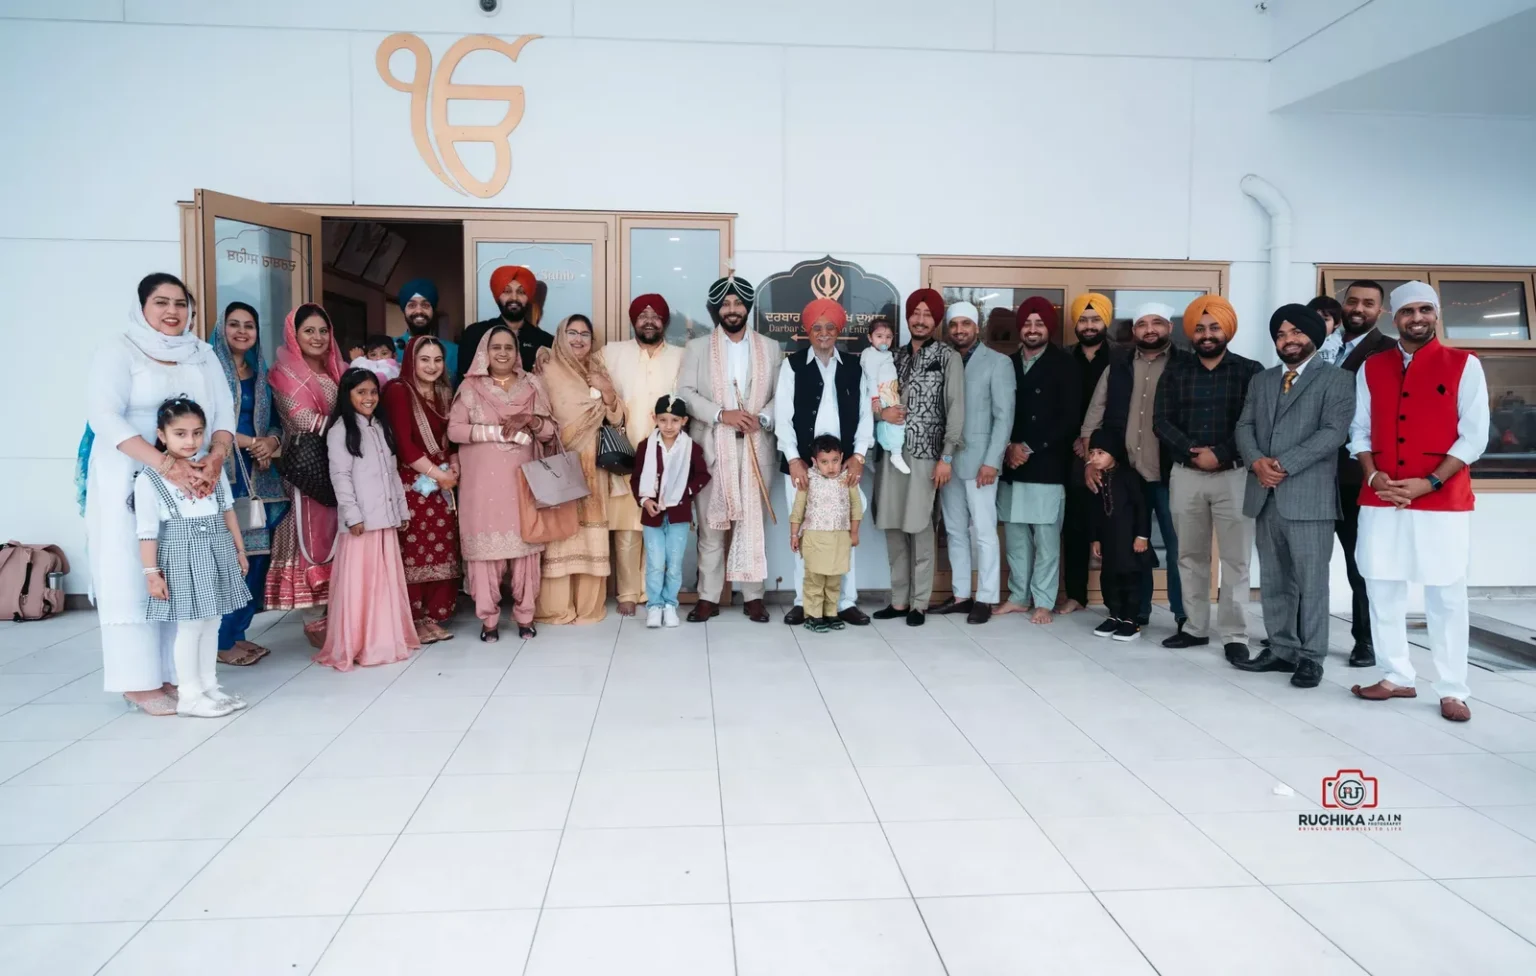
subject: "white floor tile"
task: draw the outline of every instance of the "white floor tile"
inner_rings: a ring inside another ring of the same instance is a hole
[[[274,696],[255,704],[229,722],[219,735],[234,738],[259,738],[278,736],[336,735],[351,725],[369,704],[366,698],[354,698],[321,701],[294,697],[280,699]]]
[[[1478,754],[1474,755],[1440,755],[1398,756],[1390,760],[1392,765],[1418,780],[1462,803],[1473,806],[1536,804],[1536,770],[1530,770],[1497,755]]]
[[[1475,811],[1467,808],[1437,808],[1404,811],[1402,831],[1372,834],[1377,842],[1430,877],[1440,879],[1487,877],[1536,876],[1536,840],[1531,840]]]
[[[910,890],[917,897],[1017,894],[1085,890],[1084,884],[1043,833],[1030,819],[1011,819],[905,823],[887,823],[884,828]]]
[[[859,776],[851,766],[833,767],[738,768],[723,764],[719,775],[725,822],[732,825],[872,822],[875,817]]]
[[[801,900],[903,898],[910,895],[883,833],[877,824],[824,825],[743,826],[726,828],[726,849],[731,881],[731,896],[733,903]]]
[[[246,828],[245,835],[257,837],[287,837],[377,834],[396,834],[402,831],[434,780],[430,776],[325,779],[297,779],[288,784]]]
[[[29,844],[25,845],[0,845],[0,887],[48,853],[56,845],[46,844]]]
[[[1034,817],[1107,816],[1142,814],[1167,814],[1175,812],[1165,800],[1118,762],[1041,762],[999,765],[993,767],[999,778],[1015,795],[1028,813]]]
[[[573,828],[702,826],[718,826],[721,822],[719,775],[713,770],[643,771],[594,770],[584,771],[578,783],[570,810],[569,826]]]
[[[1280,976],[1306,973],[1310,976],[1364,976],[1365,971],[1273,894],[1260,886],[1243,888],[1108,892],[1099,895],[1102,903],[1162,976],[1225,976],[1232,973]]]
[[[716,768],[716,746],[713,726],[708,719],[691,718],[652,722],[606,722],[600,718],[593,730],[583,769],[640,771],[649,770],[712,770]]]
[[[1536,840],[1536,804],[1525,806],[1496,806],[1475,808],[1482,814],[1528,838]]]
[[[403,698],[444,698],[451,697],[486,698],[496,689],[507,668],[466,668],[436,665],[427,659],[416,663],[380,694],[379,702]]]
[[[0,705],[20,705],[39,699],[74,680],[67,674],[28,674],[0,673]]]
[[[582,666],[517,667],[507,669],[493,693],[498,696],[513,695],[598,695],[602,690],[608,668],[598,665]]]
[[[249,918],[347,914],[393,843],[393,836],[342,836],[338,837],[239,837],[231,841],[157,916],[163,919]]]
[[[1536,947],[1439,884],[1423,881],[1327,885],[1284,886],[1271,889],[1314,927],[1371,973],[1410,976],[1465,972],[1470,967],[1490,976],[1524,976],[1536,970]]]
[[[1025,816],[1024,809],[987,765],[970,766],[866,767],[860,769],[860,775],[879,819],[884,822],[928,820],[998,819]]]
[[[150,779],[198,746],[198,742],[181,739],[139,740],[102,740],[87,739],[78,741],[13,777],[7,786],[107,783],[140,783]]]
[[[148,923],[101,971],[101,976],[204,976],[213,964],[221,976],[262,976],[269,973],[306,972],[315,964],[342,922],[341,917],[309,917],[305,918],[162,921]]]
[[[1272,757],[1255,758],[1253,762],[1276,777],[1276,781],[1290,785],[1298,795],[1322,803],[1323,779],[1336,777],[1341,770],[1356,770],[1377,779],[1378,803],[1382,811],[1393,811],[1421,807],[1457,806],[1458,802],[1380,759],[1358,753],[1344,755],[1276,758]]]
[[[1442,882],[1445,886],[1465,900],[1528,941],[1536,945],[1536,877],[1517,878],[1475,879]]]
[[[1275,812],[1316,810],[1320,807],[1312,793],[1296,792],[1291,795],[1277,795],[1274,791],[1277,782],[1274,776],[1248,759],[1226,759],[1158,760],[1132,759],[1126,761],[1127,768],[1177,810],[1186,814],[1201,813]]]
[[[0,742],[0,783],[4,783],[10,778],[72,744],[73,740],[63,739],[59,740],[24,740]]]
[[[101,844],[68,844],[57,847],[0,889],[0,924],[148,921],[220,849],[220,841],[184,841]]]
[[[0,786],[0,844],[61,843],[134,790],[135,783],[26,786]]]
[[[233,782],[243,780],[288,780],[298,774],[335,739],[334,733],[307,735],[277,735],[262,737],[260,742],[217,735],[205,741],[157,776],[156,781],[184,781],[208,783]]]
[[[411,833],[561,829],[565,824],[576,782],[574,773],[524,773],[503,775],[441,776],[434,782],[405,830]]]
[[[919,908],[950,976],[1002,976],[1025,972],[1048,974],[1092,974],[1096,976],[1155,976],[1155,971],[1092,894],[1046,894],[1042,895],[927,899],[919,900]]]
[[[0,740],[44,740],[80,738],[123,716],[126,706],[120,702],[99,704],[27,704],[14,708],[0,716]]]
[[[733,909],[736,944],[737,973],[742,976],[941,976],[945,971],[911,899],[872,901],[832,901],[737,905]]]
[[[538,908],[543,899],[560,836],[556,831],[521,831],[502,833],[404,835],[399,838],[356,906],[356,913],[367,914]]]
[[[423,697],[398,697],[390,698],[381,696],[360,715],[350,730],[360,732],[462,732],[468,729],[484,706],[484,700],[480,698],[448,697],[443,698]]]
[[[566,830],[549,887],[547,907],[600,907],[646,905],[723,903],[727,900],[725,851],[721,828],[681,827],[587,830]]]
[[[548,909],[542,914],[526,972],[527,976],[592,976],[621,973],[627,976],[734,976],[731,915],[726,905],[687,905],[604,908]]]
[[[112,923],[27,925],[0,925],[0,954],[7,976],[94,976],[113,954],[143,926],[140,922]]]
[[[1188,819],[1264,885],[1365,881],[1409,880],[1422,878],[1424,874],[1373,840],[1373,833],[1299,831],[1295,812],[1253,813],[1191,814]],[[1408,814],[1410,824],[1415,814]]]
[[[1178,887],[1212,887],[1253,884],[1254,878],[1183,817],[1170,815],[1145,815],[1130,817],[1070,818],[1043,818],[1038,823],[1067,860],[1092,890],[1147,889]]]
[[[318,777],[436,776],[444,767],[464,736],[462,732],[374,732],[349,730],[339,736],[302,771],[304,778]]]
[[[528,952],[539,913],[533,910],[372,915],[354,915],[345,921],[311,976],[420,976],[427,973],[468,974],[504,972],[519,973]]]
[[[286,780],[219,783],[167,782],[148,784],[134,792],[81,830],[74,838],[77,842],[225,839],[235,836],[285,787]]]

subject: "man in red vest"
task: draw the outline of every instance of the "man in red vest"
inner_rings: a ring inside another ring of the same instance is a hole
[[[1437,293],[1426,283],[1411,280],[1393,291],[1390,301],[1400,345],[1371,355],[1356,378],[1356,406],[1349,449],[1361,461],[1363,476],[1357,561],[1368,588],[1373,643],[1386,672],[1383,680],[1367,687],[1353,686],[1354,695],[1371,701],[1417,697],[1406,631],[1408,583],[1424,585],[1426,617],[1442,717],[1452,721],[1469,720],[1467,676],[1469,633],[1467,593],[1471,515],[1474,499],[1469,468],[1485,450],[1491,420],[1486,379],[1479,361],[1466,351],[1443,346],[1436,336],[1440,309]]]

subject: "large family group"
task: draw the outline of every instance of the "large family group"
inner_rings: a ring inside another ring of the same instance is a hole
[[[737,588],[747,617],[763,624],[774,469],[784,480],[796,597],[783,622],[821,632],[864,625],[852,555],[867,508],[888,545],[891,600],[872,616],[921,626],[929,613],[962,613],[971,625],[1016,612],[1041,625],[1087,606],[1090,563],[1097,558],[1107,615],[1095,635],[1135,641],[1151,618],[1158,520],[1177,649],[1219,642],[1235,668],[1289,673],[1297,688],[1317,686],[1328,647],[1329,562],[1335,531],[1343,543],[1354,600],[1352,667],[1384,666],[1384,679],[1353,691],[1370,701],[1416,695],[1405,624],[1408,583],[1423,583],[1442,715],[1467,720],[1467,575],[1473,463],[1486,445],[1490,409],[1478,359],[1437,341],[1439,299],[1429,285],[1353,282],[1345,298],[1279,307],[1268,325],[1281,365],[1268,369],[1227,349],[1239,323],[1222,297],[1201,296],[1181,316],[1192,352],[1170,341],[1176,310],[1156,303],[1135,309],[1127,348],[1108,342],[1114,311],[1106,295],[1082,294],[1066,309],[1075,342],[1064,344],[1055,305],[1030,297],[1017,310],[1020,350],[1008,356],[980,342],[980,310],[923,288],[907,297],[904,323],[875,319],[861,355],[839,345],[848,317],[834,300],[813,300],[800,316],[808,346],[790,354],[747,326],[755,291],[744,278],[722,277],[706,294],[715,329],[679,348],[664,341],[671,310],[659,294],[640,295],[628,308],[634,339],[598,346],[591,320],[579,313],[540,329],[529,269],[503,266],[490,277],[500,316],[468,327],[456,344],[436,336],[436,289],[430,281],[408,282],[397,296],[408,327],[394,364],[387,348],[344,364],[329,315],[310,303],[288,314],[274,364],[262,356],[257,309],[232,302],[206,343],[195,335],[188,289],[167,273],[144,278],[129,328],[98,351],[88,392],[87,517],[94,595],[102,622],[105,686],[151,714],[222,715],[245,705],[218,687],[217,664],[252,665],[267,653],[245,636],[256,609],[300,610],[317,662],[341,669],[402,660],[422,644],[444,640],[461,589],[472,595],[482,642],[498,641],[504,589],[521,638],[534,638],[539,624],[591,623],[605,617],[609,575],[615,575],[618,613],[673,627],[690,527],[697,527],[698,599],[686,619],[707,622]],[[1253,655],[1243,609],[1256,536],[1267,638]],[[937,512],[946,528],[953,593],[933,605]],[[533,466],[576,487],[557,500],[537,496]],[[1213,535],[1222,573],[1216,621],[1209,600]],[[1376,328],[1388,309],[1398,340]]]

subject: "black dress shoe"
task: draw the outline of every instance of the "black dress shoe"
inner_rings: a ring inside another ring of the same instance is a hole
[[[805,623],[806,616],[802,605],[793,605],[791,609],[784,614],[783,623],[792,626],[799,626]]]
[[[969,598],[958,600],[951,596],[940,603],[929,608],[927,612],[937,615],[946,615],[954,613],[969,613],[972,608],[973,601]]]
[[[1302,659],[1297,662],[1290,681],[1291,685],[1298,688],[1314,688],[1320,683],[1323,673],[1323,669],[1321,665],[1310,659]]]
[[[922,626],[925,622],[927,612],[913,609],[906,612],[906,622],[907,626],[912,627]]]
[[[992,609],[991,605],[980,601],[974,601],[967,615],[967,623],[973,625],[988,623],[992,614]]]
[[[838,618],[847,624],[854,626],[865,626],[869,625],[871,617],[856,606],[850,606],[839,612]]]
[[[1234,667],[1247,672],[1294,672],[1297,668],[1296,664],[1275,656],[1269,649],[1265,649],[1256,657],[1249,661],[1234,662]]]
[[[1232,642],[1224,644],[1224,652],[1227,660],[1235,665],[1239,662],[1246,662],[1249,658],[1250,647],[1245,643],[1236,642]]]
[[[1182,629],[1161,642],[1163,647],[1177,649],[1209,645],[1209,637],[1199,637],[1186,633]]]
[[[1356,668],[1373,667],[1376,663],[1373,646],[1361,643],[1356,643],[1351,652],[1347,666]]]
[[[909,611],[906,609],[898,609],[888,605],[888,606],[872,614],[873,619],[884,620],[906,617]]]

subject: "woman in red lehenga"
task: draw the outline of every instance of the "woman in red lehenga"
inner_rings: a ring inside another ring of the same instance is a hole
[[[329,584],[337,534],[337,510],[309,498],[285,482],[285,488],[294,501],[291,517],[283,520],[274,532],[264,603],[267,610],[303,610],[305,636],[317,650],[324,645]],[[289,314],[285,322],[283,344],[268,375],[285,442],[298,434],[322,432],[335,403],[343,367],[329,315],[317,304],[305,303]]]
[[[409,524],[400,530],[400,544],[412,614],[420,638],[423,644],[450,639],[453,635],[440,625],[454,614],[462,573],[453,491],[458,483],[460,471],[458,455],[447,435],[452,394],[446,371],[444,346],[433,336],[412,337],[405,349],[400,378],[386,385],[383,394],[384,412],[397,444],[398,467],[411,516]],[[415,487],[420,483],[433,489],[425,495]]]

